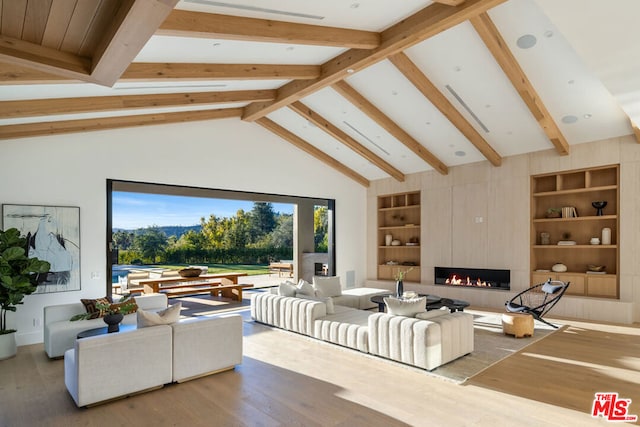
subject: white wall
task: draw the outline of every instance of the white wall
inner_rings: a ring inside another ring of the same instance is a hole
[[[30,295],[11,320],[18,329],[17,339],[19,345],[42,342],[42,314],[44,306],[103,296],[106,288],[106,179],[127,180],[336,199],[336,273],[344,277],[347,271],[355,271],[357,283],[363,283],[366,260],[362,248],[365,243],[365,188],[256,125],[233,119],[154,126],[45,137],[0,141],[0,199],[0,203],[69,206],[79,206],[81,227],[81,291]],[[92,279],[92,272],[99,274],[100,279]],[[34,319],[40,320],[40,326],[34,326]]]
[[[640,220],[640,146],[632,136],[619,138],[572,146],[570,156],[560,156],[552,150],[505,158],[501,167],[493,167],[487,161],[451,168],[449,174],[444,176],[432,171],[408,176],[405,183],[387,179],[373,182],[368,192],[367,205],[369,221],[367,226],[368,246],[367,278],[370,286],[385,286],[384,282],[376,281],[377,196],[389,193],[422,190],[421,247],[421,284],[406,283],[405,289],[437,294],[448,297],[463,299],[481,307],[502,308],[507,299],[530,285],[530,175],[620,163],[620,300],[567,296],[554,309],[553,314],[575,318],[628,323],[640,320]],[[451,266],[485,268],[502,268],[511,270],[511,291],[490,291],[463,287],[449,288],[433,285],[433,266]],[[475,217],[482,217],[482,222],[476,222]]]

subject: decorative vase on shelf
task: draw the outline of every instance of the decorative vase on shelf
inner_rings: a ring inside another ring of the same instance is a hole
[[[391,234],[387,234],[386,236],[385,234],[385,245],[390,247],[393,240],[393,236]]]
[[[108,325],[108,333],[120,332],[119,331],[119,325],[120,323],[123,319],[124,315],[120,313],[116,313],[114,314],[108,314],[103,317],[104,322]]]
[[[604,245],[610,245],[611,243],[611,229],[607,227],[606,227],[602,229],[601,238],[601,243]]]
[[[398,298],[402,298],[403,296],[404,291],[403,288],[403,281],[401,280],[397,280],[396,283],[396,295]]]

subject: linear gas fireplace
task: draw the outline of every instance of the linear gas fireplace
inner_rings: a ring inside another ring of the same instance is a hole
[[[490,269],[458,268],[446,267],[435,267],[435,285],[475,287],[484,289],[501,290],[510,290],[510,270]]]

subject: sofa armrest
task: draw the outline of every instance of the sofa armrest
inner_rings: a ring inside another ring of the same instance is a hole
[[[237,314],[212,317],[205,317],[185,319],[171,325],[173,332],[173,381],[180,382],[232,368],[242,362],[243,337],[242,332],[242,317]]]
[[[160,310],[164,309],[168,307],[168,296],[164,293],[156,293],[152,294],[145,294],[138,296],[134,297],[135,301],[139,308],[146,311]]]
[[[78,302],[78,303],[61,304],[59,305],[45,306],[43,310],[43,320],[45,327],[50,324],[56,322],[65,320],[68,321],[72,317],[77,314],[81,314],[86,312],[85,308],[82,303]]]

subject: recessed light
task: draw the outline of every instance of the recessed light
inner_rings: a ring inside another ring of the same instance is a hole
[[[399,95],[398,94],[398,92],[394,90],[393,92],[392,90],[392,95],[395,96]]]
[[[519,48],[523,49],[528,49],[536,45],[537,41],[536,37],[530,34],[526,34],[518,38],[516,43]]]
[[[460,72],[462,68],[459,66],[455,66],[454,69],[454,71],[459,72]]]
[[[561,118],[562,122],[566,124],[572,124],[578,121],[578,118],[575,116],[571,115],[567,115]]]
[[[513,135],[513,132],[511,131],[507,131],[507,135]]]
[[[360,6],[360,3],[353,3],[349,6],[351,7],[349,8],[356,9]]]
[[[544,32],[545,37],[549,38],[553,37],[554,33],[552,30],[547,30],[546,32],[545,30],[545,34]]]
[[[451,148],[454,148],[455,146],[455,144],[449,144],[450,149]]]
[[[428,121],[424,123],[427,125],[431,125],[431,122]]]
[[[221,43],[220,42],[216,42],[211,46],[216,47],[217,47],[221,46]]]
[[[291,51],[295,50],[295,47],[291,46],[290,46],[286,48],[287,51]]]
[[[461,151],[456,151],[454,154],[459,157],[463,157],[466,156],[466,153],[467,152],[459,150]]]
[[[487,104],[486,103],[485,108],[491,108],[492,105],[491,104]]]
[[[592,114],[588,113],[587,113],[582,116],[586,119],[590,119],[592,116]]]
[[[355,70],[351,68],[347,69],[346,72],[350,74],[354,73]]]
[[[572,79],[568,81],[568,85],[569,84],[571,85],[575,83],[575,80]]]

